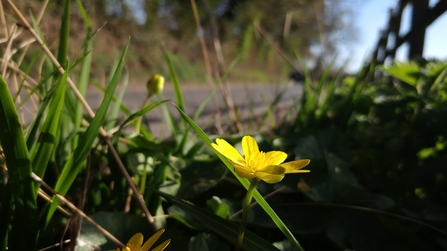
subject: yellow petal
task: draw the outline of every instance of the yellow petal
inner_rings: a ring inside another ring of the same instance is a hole
[[[128,248],[132,251],[139,251],[143,241],[143,235],[140,233],[136,233],[128,242],[126,246],[126,248]]]
[[[285,176],[284,174],[280,175],[276,174],[272,174],[263,172],[256,172],[256,178],[262,180],[267,183],[272,184],[280,182],[284,177]]]
[[[265,167],[261,170],[256,171],[255,174],[256,178],[260,179],[266,182],[266,183],[273,184],[278,182],[282,180],[285,174],[285,168],[281,166],[277,165],[270,165],[272,166],[267,166]]]
[[[310,160],[308,159],[300,159],[302,160],[297,160],[280,164],[286,169],[286,173],[301,173],[310,172],[310,170],[298,170],[306,166],[310,163]]]
[[[160,236],[164,233],[165,229],[161,229],[159,230],[147,240],[141,248],[140,251],[148,251],[153,245],[160,237]],[[140,245],[141,247],[141,244]]]
[[[265,167],[266,165],[265,157],[265,153],[263,152],[259,152],[255,153],[252,153],[250,157],[250,164],[248,164],[247,156],[246,158],[247,168],[249,168],[251,170],[256,171]]]
[[[256,170],[256,173],[261,172],[265,173],[274,174],[276,175],[281,174],[281,175],[286,173],[286,169],[283,166],[279,165],[269,165],[271,166],[267,166],[260,168],[262,169]]]
[[[238,175],[239,176],[243,178],[251,179],[255,177],[254,171],[246,166],[234,164],[235,170]]]
[[[169,239],[165,241],[153,249],[151,250],[154,251],[163,251],[169,244],[171,240],[172,239]]]
[[[278,165],[282,163],[287,157],[287,154],[281,151],[270,151],[265,154],[265,165]]]
[[[242,147],[246,162],[246,164],[250,167],[256,167],[257,165],[261,160],[259,160],[259,150],[258,145],[254,138],[250,136],[244,136],[242,140]]]
[[[237,150],[227,142],[225,140],[221,139],[216,139],[217,144],[213,143],[211,144],[214,149],[223,155],[231,161],[240,165],[244,165],[245,164],[245,160]]]

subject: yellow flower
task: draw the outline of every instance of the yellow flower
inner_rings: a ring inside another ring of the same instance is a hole
[[[158,94],[161,92],[162,92],[164,85],[164,77],[158,74],[155,74],[147,83],[147,87],[149,97],[150,96]]]
[[[282,163],[287,158],[287,154],[281,151],[276,151],[264,152],[260,151],[254,138],[250,136],[245,136],[242,140],[242,146],[244,157],[232,146],[229,143],[222,139],[216,139],[216,143],[211,144],[213,148],[223,155],[234,165],[236,173],[241,177],[249,179],[257,178],[258,180],[262,180],[268,183],[273,184],[282,180],[287,173],[302,173],[311,172],[308,170],[299,170],[308,165],[310,161],[309,159],[305,159]]]
[[[117,248],[116,251],[148,251],[164,232],[165,231],[164,229],[160,229],[145,242],[143,246],[141,246],[143,242],[143,235],[140,233],[135,234],[122,249]],[[150,251],[161,251],[165,249],[169,244],[171,240],[172,239],[168,239]]]

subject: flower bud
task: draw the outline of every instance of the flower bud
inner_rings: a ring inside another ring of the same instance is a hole
[[[147,83],[147,87],[149,97],[150,96],[158,94],[161,92],[162,92],[164,84],[164,77],[158,74],[155,74]]]

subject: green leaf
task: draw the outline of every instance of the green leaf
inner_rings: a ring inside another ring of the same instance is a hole
[[[287,240],[283,240],[283,241],[273,243],[273,245],[282,251],[298,251],[298,249],[294,246]]]
[[[192,237],[188,245],[188,250],[191,251],[198,251],[196,250],[205,251],[212,251],[216,250],[223,251],[231,251],[232,249],[230,245],[226,242],[225,243],[222,239],[211,233],[201,233],[197,235]]]
[[[419,79],[422,75],[421,69],[419,65],[414,61],[413,61],[409,63],[402,63],[396,62],[390,66],[388,67],[380,67],[380,70],[414,87],[416,87]]]
[[[193,217],[184,210],[176,205],[173,205],[168,208],[168,212],[170,216],[186,226],[186,227],[197,230],[204,231],[205,229],[204,225],[194,220],[194,217]]]
[[[183,198],[189,198],[194,197],[208,190],[213,187],[222,179],[226,176],[227,171],[220,165],[215,162],[194,161],[185,168],[180,171],[182,179],[179,190],[176,197]]]
[[[228,219],[229,217],[229,207],[226,203],[222,202],[220,198],[216,196],[211,197],[213,198],[207,200],[207,206],[217,215],[225,219]]]
[[[231,243],[236,244],[239,226],[234,223],[224,219],[206,210],[193,205],[183,200],[180,200],[170,195],[163,193],[159,191],[154,191],[171,203],[179,207],[189,214],[197,221],[211,229],[216,233]],[[247,251],[278,250],[273,245],[262,238],[247,230],[245,230],[244,240],[242,244],[242,249]]]
[[[135,144],[137,147],[138,148],[150,150],[154,152],[161,153],[165,153],[165,154],[169,153],[173,151],[169,146],[163,143],[157,143],[153,141],[151,141],[144,137],[140,135],[137,135],[131,139],[131,142]]]

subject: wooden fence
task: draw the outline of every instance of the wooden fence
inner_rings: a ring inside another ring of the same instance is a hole
[[[426,28],[428,27],[447,10],[447,0],[439,0],[436,4],[431,7],[429,5],[429,0],[399,0],[396,6],[390,10],[388,25],[385,29],[380,31],[380,38],[368,64],[364,67],[363,72],[367,78],[373,79],[376,66],[384,63],[386,59],[394,59],[396,54],[397,49],[405,43],[409,43],[409,50],[407,56],[409,60],[423,55],[423,49],[424,45]],[[410,30],[405,34],[400,34],[402,16],[403,10],[411,5],[412,7]],[[447,28],[446,26],[445,32],[447,32]]]

